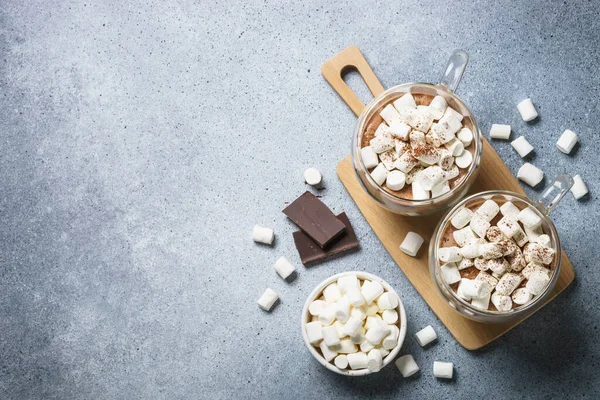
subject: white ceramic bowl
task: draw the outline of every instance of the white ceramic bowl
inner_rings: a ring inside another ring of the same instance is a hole
[[[398,343],[383,360],[383,368],[391,362],[398,354],[406,336],[407,327],[405,310],[401,298],[389,284],[379,277],[369,273],[361,271],[350,271],[334,275],[321,282],[309,295],[302,311],[301,322],[301,328],[304,341],[309,351],[315,358],[320,363],[328,369],[339,374],[349,376],[363,376],[371,373],[370,369],[350,370],[344,370],[337,368],[332,362],[327,362],[317,350],[309,341],[307,335],[305,326],[311,320],[311,316],[308,310],[310,304],[321,296],[323,289],[331,283],[335,282],[340,277],[351,275],[355,275],[360,279],[366,279],[380,282],[385,291],[398,295],[399,303],[397,309],[400,324],[399,331]]]

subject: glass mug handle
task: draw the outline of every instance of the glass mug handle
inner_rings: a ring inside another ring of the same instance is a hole
[[[564,175],[558,175],[555,179],[551,186],[550,186],[543,191],[536,202],[542,212],[547,215],[552,211],[570,189],[574,182],[570,176]]]
[[[448,61],[446,68],[441,77],[439,85],[443,86],[452,92],[456,91],[469,60],[469,54],[462,49],[458,49],[454,50]]]

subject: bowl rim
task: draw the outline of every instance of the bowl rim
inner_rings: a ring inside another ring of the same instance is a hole
[[[320,294],[326,286],[342,277],[350,275],[355,275],[360,279],[366,279],[379,281],[385,290],[396,295],[399,299],[399,303],[396,309],[399,312],[400,320],[398,343],[383,360],[382,369],[390,363],[398,354],[404,342],[407,331],[407,321],[405,309],[402,300],[396,291],[383,279],[373,274],[362,271],[348,271],[333,275],[319,283],[310,293],[303,307],[301,318],[301,327],[303,339],[306,346],[315,359],[325,367],[330,370],[341,375],[348,376],[364,376],[373,373],[368,368],[356,370],[342,370],[338,368],[332,363],[327,361],[319,354],[314,346],[309,342],[305,327],[309,320],[309,314],[308,307]]]

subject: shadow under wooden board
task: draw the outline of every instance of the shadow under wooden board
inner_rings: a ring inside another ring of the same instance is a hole
[[[353,169],[350,156],[338,163],[337,172],[338,176],[386,249],[415,288],[459,343],[468,350],[476,350],[500,337],[525,319],[503,324],[486,324],[470,320],[460,315],[447,304],[438,293],[430,276],[428,254],[429,239],[443,214],[437,214],[426,217],[408,217],[395,214],[383,208],[363,190]],[[484,138],[483,154],[479,176],[469,192],[473,193],[495,189],[502,189],[524,194],[522,188],[494,150]],[[564,290],[573,281],[575,274],[571,263],[563,250],[562,255],[562,269],[555,287],[546,304]],[[415,259],[400,251],[399,246],[408,231],[417,232],[426,240]]]

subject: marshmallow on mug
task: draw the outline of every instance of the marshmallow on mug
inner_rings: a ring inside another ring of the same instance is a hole
[[[461,247],[463,247],[467,245],[471,240],[475,240],[476,239],[475,235],[470,227],[466,227],[461,229],[460,229],[453,232],[453,237],[457,244]]]
[[[532,187],[534,187],[538,184],[543,180],[544,175],[543,171],[529,163],[525,163],[518,171],[517,176],[518,179],[526,183]]]
[[[544,247],[550,247],[551,241],[550,237],[546,234],[543,234],[539,236],[536,241],[537,243]]]
[[[450,285],[459,282],[461,278],[460,272],[455,263],[446,263],[440,267],[440,271],[443,279]]]
[[[431,196],[433,197],[437,197],[449,192],[450,190],[450,185],[446,180],[435,185],[431,190]]]
[[[406,254],[410,256],[415,257],[420,248],[424,241],[424,240],[421,236],[414,232],[409,232],[405,238],[400,246],[400,250]]]
[[[518,288],[513,292],[511,296],[513,303],[520,305],[522,305],[528,303],[533,297],[532,293],[526,288]]]
[[[421,347],[424,347],[433,341],[437,339],[437,336],[432,326],[430,325],[415,333],[415,337],[417,341]]]
[[[451,152],[454,157],[457,157],[462,155],[465,150],[465,146],[464,145],[460,140],[456,139],[452,139],[444,145],[449,152]]]
[[[455,214],[451,220],[451,224],[457,229],[461,229],[467,225],[470,221],[473,215],[473,213],[469,208],[465,207],[459,211]]]
[[[458,167],[462,169],[468,168],[471,164],[473,160],[473,156],[472,155],[468,150],[464,150],[460,155],[455,158],[455,162]]]
[[[454,246],[452,247],[442,247],[438,249],[438,256],[439,260],[446,263],[451,262],[457,262],[459,261],[463,258],[460,254],[460,250],[458,247]]]
[[[471,301],[471,305],[476,308],[483,310],[488,310],[491,296],[491,291],[489,291],[480,298],[473,298]]]
[[[391,136],[387,135],[381,135],[375,137],[369,141],[370,147],[376,152],[374,153],[380,154],[384,152],[395,148],[395,141]]]
[[[510,125],[498,124],[493,124],[490,130],[490,137],[494,139],[499,139],[508,140],[510,136],[511,131],[511,127]]]
[[[252,236],[254,241],[257,242],[270,245],[273,243],[274,237],[274,233],[273,229],[268,228],[257,225],[254,225],[253,232]]]
[[[370,173],[372,178],[373,178],[378,185],[382,185],[386,180],[388,174],[388,170],[387,169],[384,165],[383,163],[379,163],[375,169]]]
[[[508,238],[511,238],[521,230],[520,226],[515,218],[504,216],[498,221],[497,226],[500,231]]]
[[[484,238],[488,229],[489,229],[491,225],[489,221],[480,214],[474,214],[471,219],[470,224],[469,224],[471,228],[480,238]]]
[[[399,170],[407,174],[420,162],[413,156],[411,151],[407,151],[397,159],[395,163],[395,167]]]
[[[412,355],[404,355],[396,360],[395,363],[396,366],[404,378],[407,378],[413,375],[420,370],[414,359]]]
[[[521,136],[511,142],[511,146],[515,149],[520,156],[520,157],[524,158],[525,157],[534,149],[532,145],[526,140],[524,136]]]
[[[463,258],[457,265],[458,270],[462,270],[474,266],[474,262],[473,259]]]
[[[391,125],[394,120],[400,119],[400,116],[398,112],[394,106],[390,104],[388,104],[380,113],[380,115],[388,125]]]
[[[363,163],[366,169],[370,169],[376,167],[379,163],[377,154],[370,145],[365,147],[361,148],[360,152]]]
[[[443,181],[445,177],[445,172],[441,167],[437,166],[431,166],[426,168],[422,171],[416,176],[416,182],[425,190],[429,191],[437,184]]]
[[[390,172],[387,176],[386,180],[386,184],[389,189],[393,191],[398,191],[404,188],[405,184],[405,180],[406,176],[403,172],[396,170]]]
[[[519,112],[523,120],[527,122],[534,120],[538,115],[538,114],[530,98],[527,98],[519,103],[517,106]]]
[[[456,135],[458,140],[463,143],[463,144],[465,148],[469,146],[472,143],[473,139],[473,134],[471,130],[469,128],[465,127],[460,130]]]
[[[430,112],[432,115],[434,119],[439,120],[443,115],[448,105],[447,102],[444,97],[440,96],[435,96],[433,100],[431,102],[429,106]]]
[[[537,295],[541,294],[546,286],[550,280],[549,276],[545,273],[540,271],[536,271],[531,275],[526,284],[526,289],[533,295]]]
[[[488,199],[475,211],[475,214],[482,216],[485,220],[489,222],[493,220],[498,213],[500,209],[498,205],[494,200]]]
[[[536,212],[529,207],[527,207],[520,211],[517,217],[518,220],[523,223],[524,226],[532,230],[540,228],[542,223],[542,219],[538,216]]]
[[[462,298],[466,300],[470,300],[474,298],[480,298],[484,296],[487,292],[487,288],[482,281],[466,279],[467,278],[462,278],[457,291],[457,295]]]
[[[491,300],[494,305],[498,310],[499,311],[509,311],[512,307],[512,300],[510,296],[502,295],[496,294],[498,293],[493,293],[491,297]]]
[[[276,292],[269,288],[267,288],[263,294],[261,296],[257,302],[260,308],[268,312],[279,298],[279,296]]]
[[[403,122],[398,120],[394,120],[386,130],[390,135],[396,138],[404,141],[408,140],[409,134],[411,127]]]
[[[500,295],[509,295],[522,283],[523,279],[520,275],[513,273],[505,273],[500,279],[496,287],[496,293]]]
[[[322,180],[322,176],[320,172],[315,168],[310,168],[306,169],[304,173],[304,179],[306,183],[316,188],[320,188],[321,186]]]
[[[419,181],[415,180],[412,184],[411,188],[412,190],[413,199],[416,200],[425,200],[430,198],[430,192],[421,186]]]
[[[578,141],[578,137],[573,131],[566,129],[560,137],[556,144],[557,148],[562,152],[566,154],[569,154],[577,142]]]
[[[460,122],[464,119],[463,115],[452,107],[448,106],[442,117],[439,121],[444,122],[448,120],[451,116],[455,118]]]
[[[434,361],[433,370],[434,376],[437,378],[452,379],[453,375],[453,364],[451,363],[438,361]]]
[[[416,109],[417,105],[411,93],[406,93],[398,99],[393,102],[394,107],[398,110],[405,108]]]
[[[578,200],[584,196],[588,193],[588,189],[586,185],[580,176],[581,175],[575,175],[573,178],[574,183],[570,190],[576,199]]]
[[[508,217],[516,218],[520,211],[521,210],[512,203],[512,202],[508,201],[501,205],[500,207],[500,212],[501,212],[503,216]]]
[[[283,279],[287,279],[295,270],[294,266],[283,256],[278,259],[274,265],[274,268],[276,271]]]

